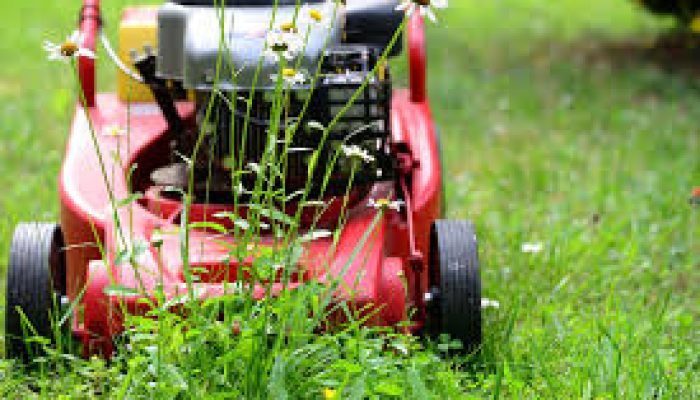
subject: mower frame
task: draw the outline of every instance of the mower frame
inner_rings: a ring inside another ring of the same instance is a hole
[[[130,295],[107,290],[111,287],[138,288],[150,298],[158,287],[171,299],[187,294],[179,235],[161,235],[156,244],[155,234],[177,231],[183,207],[180,202],[159,196],[157,191],[149,189],[147,172],[166,162],[170,132],[166,121],[155,104],[125,104],[113,93],[96,94],[94,59],[82,57],[77,62],[84,103],[77,104],[58,182],[60,194],[60,226],[65,244],[66,297],[81,304],[74,309],[71,331],[82,342],[84,355],[99,354],[109,357],[114,351],[114,338],[125,329],[123,312],[143,314],[147,309],[141,295]],[[353,290],[352,305],[357,309],[376,309],[376,315],[367,323],[392,326],[409,319],[408,309],[414,309],[408,331],[422,332],[432,315],[427,303],[438,298],[426,294],[435,292],[440,274],[430,262],[433,225],[442,215],[442,177],[440,152],[426,89],[426,42],[423,18],[416,12],[407,23],[407,46],[410,88],[394,90],[391,111],[391,150],[398,161],[398,177],[394,183],[375,183],[368,194],[351,200],[347,221],[331,254],[332,239],[321,238],[308,244],[305,257],[300,261],[300,272],[287,287],[293,289],[310,278],[326,283],[338,279]],[[237,279],[238,264],[226,259],[230,249],[213,239],[212,231],[192,229],[189,236],[188,262],[192,270],[202,271],[195,286],[196,296],[201,299],[226,295],[231,288],[225,282]],[[101,25],[100,0],[84,0],[79,26],[85,39],[84,46],[94,50]],[[217,213],[232,209],[227,204],[192,204],[188,212],[190,222],[217,221]],[[138,259],[139,269],[116,264],[125,239],[130,243],[146,243],[148,248]],[[381,211],[367,205],[370,199],[401,198],[406,203],[399,211],[388,209]],[[117,199],[128,199],[133,190],[143,190],[143,198],[115,210],[109,192]],[[179,102],[176,108],[184,121],[194,122],[195,106],[188,102]],[[332,200],[327,212],[336,215],[343,202]],[[259,300],[267,295],[263,287],[255,287],[254,294]],[[273,296],[282,289],[282,283],[273,283],[271,292]],[[118,236],[118,224],[129,232],[126,238]],[[342,288],[337,290],[336,297],[341,300],[345,294]],[[477,294],[473,293],[468,302],[475,302]],[[128,128],[128,134],[114,134]]]

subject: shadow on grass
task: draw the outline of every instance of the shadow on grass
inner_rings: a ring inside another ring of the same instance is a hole
[[[655,38],[628,39],[616,41],[595,41],[582,44],[575,44],[571,50],[577,51],[585,64],[595,65],[602,63],[606,63],[615,69],[625,69],[641,65],[655,66],[666,73],[689,80],[694,86],[700,88],[700,46],[700,35],[689,32],[685,30],[674,29],[666,32]]]

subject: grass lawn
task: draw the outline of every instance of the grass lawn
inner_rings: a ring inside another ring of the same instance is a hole
[[[687,203],[691,188],[700,185],[700,75],[692,68],[668,68],[652,56],[654,39],[671,26],[671,21],[650,17],[626,0],[455,0],[430,31],[430,87],[435,116],[443,132],[450,217],[474,219],[480,232],[485,296],[500,301],[500,310],[486,310],[486,342],[480,361],[461,374],[460,391],[465,397],[548,398],[695,398],[700,396],[700,213]],[[0,8],[6,27],[0,40],[0,105],[0,270],[4,271],[13,224],[25,220],[56,220],[57,214],[56,180],[73,103],[70,78],[59,65],[45,63],[41,43],[46,38],[59,40],[74,28],[79,2],[61,1],[3,2]],[[9,377],[9,364],[2,364],[0,388],[8,395],[24,384],[16,374]],[[119,10],[126,0],[105,1],[105,20],[113,33]],[[101,87],[112,88],[113,70],[102,57]],[[541,253],[522,253],[524,243],[542,243]]]

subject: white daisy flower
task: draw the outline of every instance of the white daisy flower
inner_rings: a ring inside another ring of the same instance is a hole
[[[63,43],[59,44],[46,40],[43,44],[43,48],[48,54],[47,56],[49,61],[60,61],[67,62],[72,59],[76,59],[80,57],[85,57],[95,59],[96,57],[95,53],[91,50],[84,47],[83,48],[85,39],[83,34],[76,30],[69,36],[66,39]]]
[[[304,207],[323,207],[327,205],[327,203],[323,201],[317,200],[309,200],[302,203],[303,208]]]
[[[307,233],[300,237],[299,240],[300,243],[306,243],[322,239],[328,238],[333,236],[333,232],[326,230],[315,230]]]
[[[162,232],[158,230],[154,230],[151,236],[151,238],[150,242],[153,247],[157,248],[161,248],[164,242],[164,240]]]
[[[482,298],[481,301],[481,307],[482,309],[491,308],[499,309],[500,307],[500,303],[499,301],[487,298]]]
[[[313,152],[314,150],[313,148],[305,147],[291,147],[287,149],[287,153],[291,154],[294,153],[304,153]]]
[[[396,8],[396,10],[403,11],[409,16],[410,16],[418,9],[422,16],[427,16],[432,22],[438,22],[433,9],[444,9],[448,7],[448,0],[403,0]]]
[[[264,53],[265,58],[273,62],[278,62],[283,58],[290,61],[295,59],[303,47],[303,42],[301,38],[298,34],[295,27],[291,24],[290,27],[284,26],[279,30],[274,30],[269,32],[266,38],[266,47]]]
[[[399,212],[404,203],[403,201],[399,200],[392,201],[383,197],[382,199],[370,199],[368,202],[368,207],[374,208],[379,210],[383,210],[390,209]]]
[[[127,131],[126,129],[118,125],[107,125],[109,126],[105,126],[102,130],[102,135],[104,136],[117,137],[126,136],[128,132]]]
[[[307,131],[313,131],[324,132],[326,128],[325,127],[324,125],[317,121],[308,121],[306,125]]]
[[[306,81],[306,77],[304,72],[298,70],[293,68],[283,68],[281,72],[281,77],[283,80],[286,86],[290,86],[301,85]],[[269,76],[273,81],[277,81],[280,77],[278,74],[273,74]]]
[[[234,193],[238,195],[245,195],[252,194],[252,192],[246,189],[242,183],[240,182],[239,182],[232,188]]]
[[[312,7],[306,4],[299,11],[299,17],[300,24],[311,27],[316,27],[329,28],[330,23],[330,19],[320,10]]]
[[[342,145],[341,148],[343,153],[347,158],[359,160],[366,163],[372,163],[376,159],[366,150],[357,145]]]
[[[543,250],[544,246],[543,243],[539,242],[535,242],[533,243],[523,243],[521,246],[521,252],[525,253],[534,254],[539,253]]]
[[[247,169],[257,174],[260,174],[262,170],[259,164],[257,163],[251,162],[247,164]]]

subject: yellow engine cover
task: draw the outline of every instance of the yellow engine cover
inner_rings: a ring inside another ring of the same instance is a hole
[[[118,54],[123,63],[135,70],[132,62],[130,53],[134,50],[142,54],[144,46],[151,46],[155,51],[157,48],[157,18],[158,8],[155,6],[136,6],[126,8],[123,12],[119,30],[119,45]],[[154,99],[148,87],[135,81],[119,70],[117,78],[117,92],[119,99],[125,102],[154,102]]]

